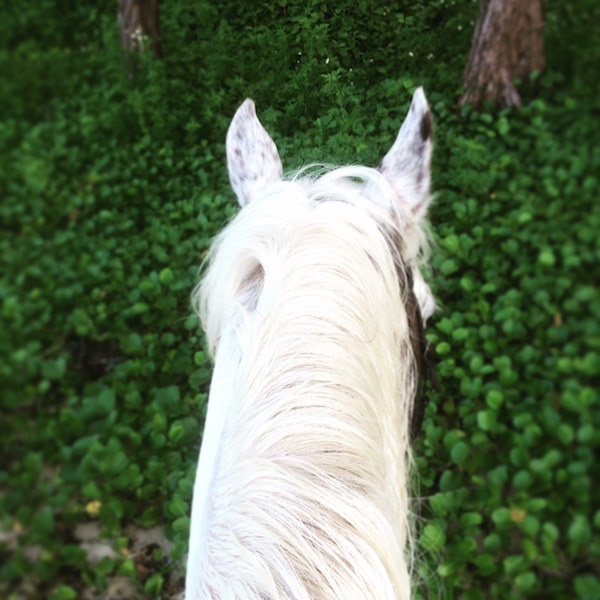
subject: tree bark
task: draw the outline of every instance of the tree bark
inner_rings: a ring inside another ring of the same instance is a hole
[[[525,79],[534,72],[543,70],[545,66],[544,41],[543,33],[544,27],[543,0],[480,0],[479,13],[474,33],[470,54],[463,78],[464,93],[458,105],[471,104],[479,107],[488,100],[499,107],[521,107],[521,98],[514,84],[515,79]]]
[[[136,53],[145,51],[150,40],[151,48],[155,58],[162,58],[162,50],[160,30],[159,0],[119,0],[119,20],[122,46],[128,53]]]

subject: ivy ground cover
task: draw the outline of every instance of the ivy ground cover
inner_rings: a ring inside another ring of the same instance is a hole
[[[375,164],[394,138],[415,87],[424,84],[434,115],[435,133],[432,284],[442,308],[430,323],[428,338],[436,348],[441,392],[432,392],[422,435],[416,446],[419,563],[415,573],[418,598],[600,598],[600,520],[598,450],[600,442],[600,200],[600,104],[596,92],[599,49],[593,43],[599,8],[590,0],[547,6],[548,72],[521,86],[525,106],[520,112],[455,109],[477,9],[473,2],[341,2],[215,3],[168,0],[160,4],[164,60],[124,66],[112,0],[85,6],[48,1],[7,8],[0,25],[0,183],[0,407],[0,597],[64,599],[118,595],[132,598],[171,597],[181,589],[182,560],[186,550],[191,494],[211,368],[189,300],[208,241],[237,210],[226,179],[223,142],[230,116],[246,95],[254,97],[289,169],[315,160]]]

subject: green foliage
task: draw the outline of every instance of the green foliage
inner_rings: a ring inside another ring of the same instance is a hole
[[[186,554],[190,502],[211,366],[188,299],[211,238],[236,211],[222,159],[224,133],[235,108],[246,95],[255,97],[263,120],[275,135],[287,169],[312,161],[376,164],[393,140],[416,85],[425,85],[436,125],[434,232],[436,244],[430,278],[443,309],[431,320],[428,337],[436,349],[442,392],[432,394],[421,439],[416,448],[423,522],[418,528],[420,589],[416,597],[507,598],[599,598],[600,522],[597,456],[600,439],[600,294],[598,290],[600,133],[594,75],[599,56],[592,25],[600,18],[595,0],[547,6],[548,73],[524,85],[525,109],[490,114],[454,109],[477,9],[474,2],[293,2],[289,0],[242,7],[239,3],[161,2],[164,62],[141,58],[134,78],[128,77],[119,48],[114,1],[89,6],[48,1],[8,7],[0,25],[0,220],[0,367],[3,451],[0,461],[0,595],[9,597],[33,581],[39,598],[78,598],[85,586],[104,590],[115,573],[137,580],[138,595],[151,598],[170,593],[172,566]],[[162,523],[173,543],[171,558],[158,552],[144,572],[127,552],[132,543],[131,524],[144,529]],[[94,564],[72,534],[77,525],[92,521],[119,552]]]
[[[599,477],[595,458],[600,440],[598,345],[600,341],[599,291],[593,286],[598,275],[600,211],[596,197],[599,129],[589,118],[591,106],[576,104],[567,92],[533,100],[520,113],[478,114],[465,111],[455,134],[448,135],[437,147],[437,203],[433,217],[440,246],[434,258],[433,280],[444,307],[428,336],[437,349],[444,390],[429,409],[419,466],[424,480],[434,493],[429,502],[434,517],[444,518],[446,538],[441,566],[433,566],[445,589],[476,595],[475,589],[491,590],[485,597],[594,597],[600,549],[597,530],[592,523],[599,500],[593,482]],[[574,111],[571,123],[567,128],[565,111]],[[454,128],[455,117],[447,117],[448,128]],[[440,446],[438,431],[447,431]]]

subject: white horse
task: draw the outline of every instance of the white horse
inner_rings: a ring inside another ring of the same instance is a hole
[[[434,299],[419,270],[427,247],[424,219],[429,203],[432,122],[424,91],[419,87],[395,142],[377,170],[355,165],[311,174],[305,169],[285,180],[276,146],[258,120],[252,100],[246,100],[237,111],[226,136],[229,179],[243,209],[214,241],[206,274],[193,295],[215,363],[205,429],[194,488],[186,584],[186,599],[350,600],[410,598],[412,550],[409,478],[411,464],[410,431],[418,380],[415,315],[425,321],[435,309]]]

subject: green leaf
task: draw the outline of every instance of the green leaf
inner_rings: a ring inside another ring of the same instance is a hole
[[[539,263],[545,266],[554,266],[556,262],[556,258],[553,251],[548,248],[543,250],[539,254],[538,259]]]
[[[116,397],[114,392],[111,388],[107,387],[103,387],[100,392],[96,397],[94,403],[95,401],[96,414],[100,416],[108,415],[115,409],[116,401]]]
[[[483,518],[481,513],[475,512],[468,512],[461,515],[460,520],[461,526],[468,527],[478,525],[483,522]]]
[[[194,363],[198,366],[203,366],[205,365],[207,361],[207,357],[205,352],[203,351],[198,351],[194,353]]]
[[[454,341],[461,342],[465,340],[469,337],[469,330],[466,328],[461,328],[459,327],[452,332],[452,336]]]
[[[124,352],[128,354],[137,355],[142,353],[144,346],[141,336],[137,333],[133,332],[128,335],[122,342],[121,346]]]
[[[497,421],[496,412],[491,410],[487,410],[483,411],[477,411],[477,422],[480,428],[484,431],[491,431],[495,429],[497,425]]]
[[[180,403],[181,399],[179,387],[174,385],[155,389],[154,397],[155,401],[160,405],[163,410],[168,411],[172,410]]]
[[[503,393],[499,390],[493,390],[489,391],[486,396],[485,400],[487,405],[493,410],[498,410],[501,406],[504,400]]]
[[[134,560],[130,559],[126,559],[119,565],[118,572],[121,575],[126,577],[130,579],[135,578],[136,572],[136,568]]]
[[[188,503],[184,500],[178,495],[174,495],[174,496],[169,504],[169,508],[171,513],[174,517],[181,517],[185,516],[188,512]]]
[[[31,529],[37,533],[47,535],[53,532],[55,527],[54,515],[52,509],[49,507],[42,507],[34,516],[31,525]]]
[[[449,470],[445,470],[440,478],[439,485],[441,492],[447,492],[455,490],[460,487],[461,481],[460,476],[456,473]]]
[[[493,522],[497,525],[505,525],[510,523],[512,519],[511,518],[511,512],[509,508],[503,507],[499,507],[492,512],[492,518]]]
[[[486,551],[494,553],[498,552],[502,548],[502,543],[499,533],[492,533],[485,537],[483,545]],[[510,510],[507,517],[510,519]]]
[[[498,563],[496,559],[490,554],[484,553],[475,556],[473,560],[474,564],[476,565],[480,575],[484,577],[488,577],[496,573],[498,568]]]
[[[172,527],[175,532],[182,532],[187,534],[189,532],[190,522],[190,518],[187,516],[183,516],[176,519],[173,523]]]
[[[457,253],[459,249],[459,240],[457,235],[453,234],[447,236],[443,241],[443,246],[448,250],[453,253]]]
[[[572,427],[568,423],[563,423],[557,427],[556,433],[558,440],[564,445],[570,445],[575,438],[575,434]]]
[[[211,371],[206,368],[201,368],[196,370],[195,370],[189,378],[189,383],[191,388],[195,390],[201,389],[209,383],[211,376]]]
[[[50,380],[60,380],[64,375],[66,370],[67,362],[67,358],[64,356],[62,356],[53,361],[44,362],[42,368],[42,376]]]
[[[448,276],[454,273],[459,270],[459,266],[458,266],[457,262],[451,259],[445,259],[440,266],[440,271],[443,276]]]
[[[537,578],[534,572],[530,571],[525,572],[520,574],[515,577],[515,585],[518,590],[524,593],[528,593],[534,590],[537,582]]]
[[[154,597],[158,597],[162,589],[164,582],[162,575],[159,573],[155,573],[150,576],[144,585],[144,594]]]
[[[595,435],[595,431],[593,425],[589,424],[586,424],[579,428],[577,435],[577,439],[583,444],[587,445],[592,443],[594,439]]]
[[[452,448],[450,454],[452,461],[459,465],[462,465],[468,456],[470,448],[466,442],[462,441],[458,441]]]
[[[175,443],[179,441],[182,437],[184,432],[184,428],[182,424],[178,423],[173,423],[169,430],[168,437],[171,442]]]
[[[438,356],[442,356],[447,354],[449,353],[451,349],[450,345],[446,342],[440,342],[436,347],[436,353]]]
[[[165,268],[160,271],[159,276],[159,281],[164,285],[168,285],[173,282],[174,276],[173,271],[169,268]]]
[[[49,597],[50,600],[75,600],[78,596],[76,590],[70,586],[60,584],[56,589]]]
[[[513,479],[513,484],[515,488],[519,490],[523,490],[527,489],[532,485],[533,479],[531,475],[528,471],[524,470],[520,470],[520,471],[516,473]]]
[[[521,555],[510,555],[505,558],[503,562],[504,569],[507,575],[512,576],[518,573],[523,570],[527,566],[527,562],[525,558]]]
[[[143,302],[137,302],[131,307],[130,312],[131,315],[136,315],[143,314],[148,312],[150,308],[148,304]]]
[[[592,535],[590,526],[587,518],[583,515],[575,515],[568,530],[568,537],[570,541],[580,546],[589,543]]]
[[[540,530],[540,523],[537,517],[528,514],[520,525],[520,528],[529,536],[533,538],[536,537]]]
[[[475,288],[475,284],[472,279],[466,276],[465,276],[461,278],[460,283],[461,288],[468,293],[472,293],[473,292]]]
[[[446,539],[444,531],[437,525],[433,523],[429,523],[424,528],[420,540],[421,545],[427,552],[437,552],[444,546]]]
[[[429,499],[429,503],[433,512],[437,516],[444,516],[448,514],[455,506],[455,502],[454,497],[452,493],[438,493],[433,495]]]
[[[167,421],[166,416],[162,413],[156,413],[152,420],[152,424],[153,432],[157,433],[164,432],[167,426]]]
[[[586,600],[600,598],[600,577],[589,574],[575,577],[574,584],[575,591],[579,600]]]

